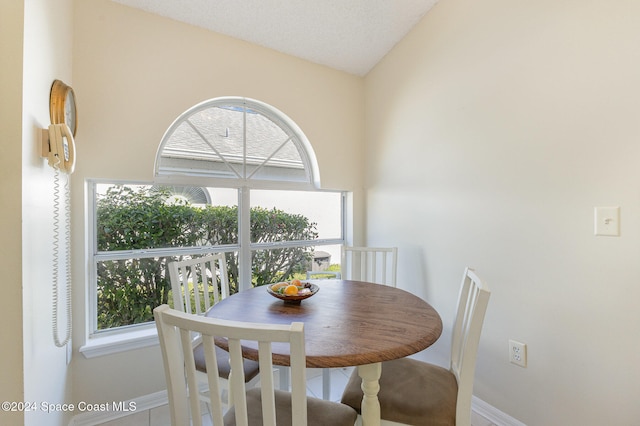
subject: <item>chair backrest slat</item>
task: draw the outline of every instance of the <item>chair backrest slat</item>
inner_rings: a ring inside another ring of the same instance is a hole
[[[242,391],[234,393],[230,398],[234,405],[236,418],[236,425],[241,426],[246,426],[248,423],[248,417],[246,397],[244,390],[244,372],[242,366],[242,351],[240,339],[228,337],[231,370],[233,373],[230,377],[230,390],[237,389],[241,389]]]
[[[476,361],[479,342],[483,323],[490,295],[490,291],[485,283],[484,284],[472,269],[466,267],[458,299],[458,307],[452,335],[451,356],[450,369],[458,381],[457,418],[462,424],[470,424],[471,402]]]
[[[273,376],[267,376],[267,382],[261,384],[261,396],[263,416],[263,426],[276,426],[275,398],[274,393],[269,390],[274,389]],[[273,368],[271,357],[271,342],[263,341],[259,343],[259,356],[260,368],[268,371]]]
[[[219,380],[212,375],[208,375],[208,386],[210,397],[211,413],[213,424],[223,424],[223,413],[222,392]],[[203,341],[205,357],[205,361],[207,365],[218,365],[217,355],[216,355],[214,339],[212,336],[204,336]]]
[[[306,353],[304,341],[303,323],[292,323],[292,330],[294,331],[291,337],[291,345],[290,349],[291,359],[291,382],[292,416],[294,425],[307,426],[307,408],[306,369]]]
[[[397,247],[384,248],[374,247],[357,247],[343,246],[341,254],[341,270],[343,279],[358,280],[372,282],[396,287],[397,263]]]
[[[234,411],[236,424],[240,426],[247,425],[249,417],[244,382],[242,345],[251,342],[257,347],[260,367],[262,408],[263,425],[274,426],[276,421],[275,385],[272,374],[272,342],[282,342],[289,345],[292,382],[292,402],[293,424],[303,426],[307,425],[306,396],[306,365],[304,343],[304,323],[292,323],[292,325],[251,323],[215,319],[186,313],[170,308],[167,304],[154,309],[154,314],[162,351],[169,397],[172,424],[188,424],[199,425],[202,419],[190,334],[197,333],[201,334],[205,352],[206,368],[210,390],[210,402],[213,424],[223,424],[223,403],[217,379],[219,374],[215,350],[215,339],[224,339],[228,342],[231,370],[230,380],[233,393],[230,399],[234,405],[229,409]]]
[[[187,387],[189,390],[194,389],[198,389],[196,374],[195,362],[192,349],[191,348],[191,334],[189,330],[185,329],[179,329],[180,339],[180,345],[182,349],[186,375]],[[200,402],[198,398],[189,398],[189,404],[193,419],[193,426],[201,426],[202,416],[200,408]]]

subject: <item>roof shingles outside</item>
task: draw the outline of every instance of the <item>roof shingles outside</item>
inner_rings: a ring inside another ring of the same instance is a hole
[[[272,156],[273,162],[282,161],[298,168],[303,166],[300,154],[297,149],[283,129],[261,114],[247,112],[246,129],[243,123],[243,112],[232,109],[214,107],[199,112],[190,117],[178,127],[170,137],[165,147],[177,151],[189,152],[189,156],[195,159],[207,158],[208,161],[222,161],[221,156],[231,163],[239,163],[244,155],[244,143],[246,131],[246,156],[257,162],[262,162]],[[204,157],[198,156],[199,151]]]

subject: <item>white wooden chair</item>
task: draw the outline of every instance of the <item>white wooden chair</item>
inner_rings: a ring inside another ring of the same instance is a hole
[[[229,296],[229,285],[225,253],[216,253],[200,257],[171,262],[168,265],[171,280],[174,309],[202,316],[212,305]]]
[[[341,273],[343,279],[351,280],[364,281],[393,286],[396,287],[397,263],[397,247],[391,247],[386,248],[378,247],[363,247],[343,246],[341,249]],[[322,373],[323,395],[323,399],[330,399],[331,379],[331,369],[323,369]]]
[[[490,295],[489,290],[472,270],[466,267],[459,296],[457,313],[452,334],[452,345],[450,365],[448,369],[410,358],[405,358],[382,363],[382,371],[378,396],[383,424],[423,425],[428,424],[464,426],[470,426],[471,416],[471,402],[477,351],[483,322]],[[344,391],[341,401],[360,412],[361,402],[363,396],[360,379],[355,373],[350,379]]]
[[[193,352],[191,346],[191,333],[195,332],[202,336],[208,377],[210,413],[214,425],[233,425],[298,426],[353,425],[357,417],[355,410],[343,404],[306,397],[306,361],[303,323],[281,324],[263,324],[223,320],[187,314],[171,308],[167,304],[153,309],[163,357],[172,424],[202,426],[201,404],[199,398],[190,398],[198,386]],[[282,342],[289,345],[292,377],[292,393],[275,389],[271,373],[273,368],[271,347],[273,342]],[[233,405],[225,414],[218,377],[219,360],[214,339],[224,339],[228,342],[232,374]],[[256,342],[262,379],[260,387],[244,391],[243,357],[241,339],[243,344]]]
[[[201,257],[172,262],[168,264],[170,276],[174,306],[176,310],[196,315],[203,315],[212,305],[229,296],[229,285],[226,261],[224,253],[216,253]],[[201,386],[200,398],[204,401],[208,401],[207,392],[207,376],[204,357],[204,351],[199,336],[193,335],[193,347],[196,363],[196,368]],[[229,384],[228,379],[230,370],[228,353],[221,348],[217,348],[217,357],[220,363],[218,370],[220,374],[219,378],[225,394],[229,396]],[[258,363],[245,359],[244,366],[245,387],[254,387],[259,381],[259,368]]]
[[[397,263],[397,247],[382,248],[374,247],[359,247],[343,246],[341,252],[341,271],[343,279],[364,281],[393,286],[396,287]]]

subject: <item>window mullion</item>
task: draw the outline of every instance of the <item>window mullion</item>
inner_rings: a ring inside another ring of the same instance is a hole
[[[251,243],[250,248],[254,250],[273,248],[280,248],[303,247],[312,247],[326,245],[343,245],[344,240],[340,238],[335,238],[333,239],[323,239],[309,240],[287,241],[266,242],[258,243]]]
[[[94,255],[94,260],[98,261],[123,260],[135,258],[144,258],[165,257],[191,255],[205,255],[209,253],[228,252],[233,252],[240,247],[235,244],[230,245],[202,246],[180,247],[156,248],[152,249],[108,251],[103,251],[99,252]]]
[[[245,186],[239,189],[239,205],[238,212],[239,216],[238,220],[239,228],[238,230],[240,246],[239,255],[239,289],[240,291],[252,288],[252,273],[251,250],[250,231],[251,227],[250,220],[250,193],[249,188]]]
[[[247,144],[247,110],[246,105],[243,109],[243,164],[243,178],[247,180],[247,151],[248,153]]]

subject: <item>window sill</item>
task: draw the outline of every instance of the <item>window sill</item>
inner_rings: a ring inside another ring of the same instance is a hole
[[[81,346],[79,350],[86,358],[91,358],[113,354],[152,346],[159,344],[156,327],[145,327],[140,329],[116,334],[112,334],[100,336],[89,337],[85,345]]]

